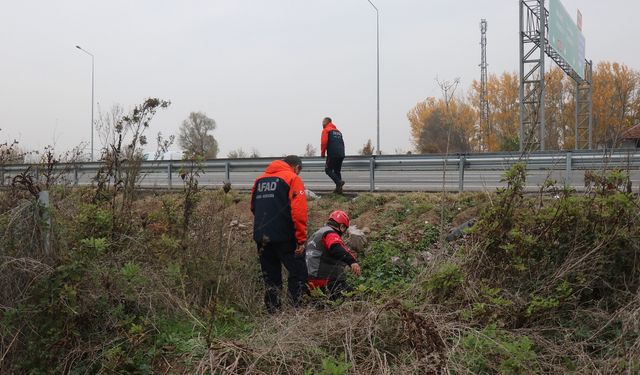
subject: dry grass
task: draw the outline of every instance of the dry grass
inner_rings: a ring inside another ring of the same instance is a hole
[[[263,317],[258,321],[257,328],[251,335],[239,342],[219,341],[214,344],[198,366],[198,373],[255,374],[301,374],[306,370],[317,369],[326,357],[341,359],[350,366],[349,374],[443,374],[446,364],[446,344],[442,337],[441,327],[446,326],[437,322],[433,317],[416,313],[402,306],[398,300],[381,305],[372,301],[356,301],[345,303],[333,309],[316,310],[312,308],[284,311],[276,316]]]

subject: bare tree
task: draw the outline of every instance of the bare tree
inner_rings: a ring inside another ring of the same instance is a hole
[[[164,138],[161,132],[158,132],[156,139],[157,141],[157,146],[156,151],[154,156],[154,160],[157,160],[161,158],[164,154],[168,152],[169,149],[173,144],[175,140],[175,135],[171,135],[167,138]]]
[[[126,137],[129,129],[122,129],[118,130],[120,122],[124,113],[123,107],[119,104],[114,104],[109,111],[103,112],[100,106],[98,104],[98,118],[96,119],[95,126],[98,137],[103,151],[107,149],[109,145],[115,144],[116,142],[117,135],[122,134],[123,137]]]
[[[7,141],[0,143],[0,186],[4,184],[4,174],[2,171],[2,167],[6,164],[10,163],[15,162],[19,163],[24,161],[24,157],[25,153],[19,150],[17,140],[10,141],[12,142]]]
[[[436,78],[436,81],[440,88],[444,97],[445,103],[445,107],[444,120],[445,124],[448,124],[445,157],[443,160],[442,187],[442,202],[440,227],[444,229],[445,221],[444,211],[445,213],[444,205],[446,201],[446,173],[449,150],[449,146],[451,137],[452,123],[452,117],[450,112],[449,105],[455,93],[455,91],[459,83],[459,78],[455,78],[453,82],[445,81],[441,81]]]
[[[184,120],[180,128],[178,138],[178,143],[187,153],[204,157],[205,159],[216,158],[219,151],[218,142],[210,132],[216,128],[216,122],[201,112],[191,112],[188,118]]]
[[[364,144],[363,148],[358,152],[362,155],[370,156],[374,154],[374,150],[371,139],[367,139],[369,140]]]
[[[312,157],[316,155],[317,153],[317,149],[311,144],[307,144],[305,148],[304,156],[307,157]]]
[[[441,81],[436,78],[436,81],[442,92],[444,97],[445,103],[445,109],[444,120],[447,125],[447,140],[445,154],[449,155],[448,154],[451,137],[451,132],[453,124],[453,121],[449,105],[454,95],[456,90],[459,83],[459,78],[455,78],[453,82],[445,81]]]
[[[247,158],[250,156],[249,155],[246,151],[241,148],[237,148],[237,149],[230,151],[227,155],[228,158],[235,158],[233,159],[242,158]]]
[[[0,144],[0,166],[6,163],[11,162],[19,162],[24,157],[24,153],[19,151],[17,146],[19,142],[16,140],[10,141],[12,142],[6,141]]]

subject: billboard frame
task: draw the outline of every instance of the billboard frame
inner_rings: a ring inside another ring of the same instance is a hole
[[[585,68],[584,79],[573,68],[552,46],[547,38],[549,12],[545,5],[545,0],[519,0],[520,50],[520,90],[519,94],[520,120],[519,147],[521,152],[525,152],[537,150],[545,150],[545,111],[544,104],[545,82],[545,56],[549,56],[562,70],[576,82],[576,106],[575,145],[576,149],[592,149],[592,62],[585,60]]]

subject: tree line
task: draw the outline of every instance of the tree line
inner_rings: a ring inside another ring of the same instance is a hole
[[[499,75],[491,74],[487,82],[487,97],[489,105],[488,125],[480,126],[480,82],[473,80],[466,97],[457,96],[438,98],[430,97],[416,104],[407,114],[410,125],[412,144],[418,153],[442,153],[449,152],[510,151],[519,149],[519,79],[515,72],[505,72]],[[616,147],[621,140],[621,134],[640,121],[640,72],[623,64],[605,61],[596,65],[593,74],[593,148]],[[575,109],[576,83],[559,68],[554,68],[545,74],[545,106],[546,148],[560,150],[573,149],[575,144]]]

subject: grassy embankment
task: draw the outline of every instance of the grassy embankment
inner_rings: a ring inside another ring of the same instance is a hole
[[[355,225],[372,229],[367,248],[359,255],[364,274],[353,282],[357,291],[346,300],[318,309],[287,310],[273,318],[264,313],[256,251],[251,239],[251,220],[246,193],[188,189],[183,194],[121,194],[59,186],[51,188],[51,227],[45,226],[33,195],[21,189],[0,194],[0,373],[107,373],[328,374],[551,373],[640,373],[640,249],[637,196],[626,192],[626,175],[617,172],[601,177],[594,175],[590,192],[581,195],[549,184],[537,195],[523,195],[524,168],[517,166],[505,175],[509,187],[498,192],[471,194],[360,194],[354,199],[331,195],[310,203],[310,231],[319,227],[332,209],[346,209]],[[473,217],[479,219],[466,237],[450,243],[443,240],[450,228]],[[45,253],[42,234],[50,230],[51,250]]]

